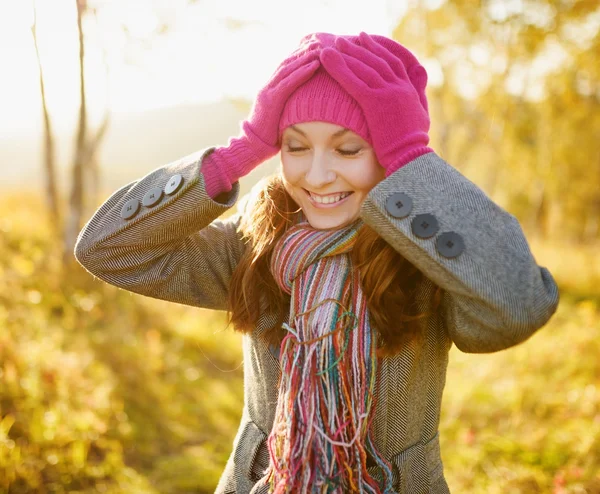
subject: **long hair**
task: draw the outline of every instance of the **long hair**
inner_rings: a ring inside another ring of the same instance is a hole
[[[285,334],[282,324],[288,318],[290,297],[278,286],[270,271],[270,262],[276,242],[296,221],[300,208],[285,189],[281,174],[278,173],[262,179],[256,187],[257,192],[253,194],[241,219],[239,229],[246,244],[246,250],[231,277],[228,304],[228,324],[233,324],[235,330],[245,333],[253,332],[263,309],[279,314],[277,322],[263,333],[263,338],[268,342],[279,346]],[[353,268],[359,270],[361,287],[366,298],[371,323],[379,332],[377,356],[392,356],[411,341],[422,337],[419,321],[430,313],[415,313],[415,293],[424,276],[417,268],[396,251],[370,227],[365,223],[357,235],[350,257]],[[442,289],[438,286],[432,294],[434,311],[441,301]]]

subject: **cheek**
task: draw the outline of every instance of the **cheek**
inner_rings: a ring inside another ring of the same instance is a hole
[[[352,168],[352,170],[347,173],[346,177],[348,182],[357,190],[369,190],[378,183],[385,178],[385,169],[378,165],[366,162],[368,163],[357,163],[357,166]]]
[[[283,176],[285,181],[289,182],[290,184],[294,184],[300,180],[302,176],[303,172],[303,168],[301,160],[295,160],[288,157],[286,158],[282,158],[281,163],[281,172]]]
[[[286,166],[282,160],[280,169],[280,173],[282,177],[282,182],[287,193],[296,201],[296,194],[294,190],[294,183],[298,182],[298,178],[299,177],[295,176],[293,168],[289,167],[289,162]]]
[[[377,164],[377,167],[370,170],[369,169],[369,173],[365,174],[365,179],[367,183],[366,185],[369,189],[373,187],[383,180],[385,179],[385,169]]]
[[[281,160],[281,173],[285,180],[285,181],[289,181],[291,180],[291,176],[293,169],[288,159],[282,157]]]

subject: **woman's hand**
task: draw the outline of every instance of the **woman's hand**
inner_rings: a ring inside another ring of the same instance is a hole
[[[261,163],[275,155],[280,150],[278,131],[279,121],[286,101],[297,88],[311,77],[321,64],[319,60],[321,43],[307,36],[302,39],[300,45],[288,58],[283,61],[264,87],[259,92],[255,100],[248,118],[242,122],[242,131],[239,136],[231,139],[226,147],[220,147],[204,159],[201,168],[207,192],[214,199],[219,193],[231,191],[234,182],[246,175]]]
[[[350,95],[356,99],[364,112],[379,163],[386,169],[386,177],[415,158],[433,150],[428,147],[430,122],[425,91],[427,80],[427,73],[411,52],[394,41],[391,47],[391,40],[382,41],[363,32],[357,38],[339,37],[335,40],[335,47],[325,47],[321,52],[320,59],[325,69]]]
[[[290,95],[300,86],[311,78],[321,64],[319,60],[320,49],[321,43],[310,36],[305,36],[301,41],[300,45],[288,58],[283,61],[264,87],[259,92],[255,100],[248,119],[244,122],[242,127],[252,144],[265,153],[271,156],[277,153],[280,147],[278,132],[279,121],[286,102]],[[264,149],[261,149],[264,142]]]

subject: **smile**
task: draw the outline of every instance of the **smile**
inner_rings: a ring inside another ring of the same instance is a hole
[[[322,196],[314,196],[310,193],[304,189],[312,205],[317,208],[329,208],[336,207],[344,203],[354,192],[346,192],[334,195]]]

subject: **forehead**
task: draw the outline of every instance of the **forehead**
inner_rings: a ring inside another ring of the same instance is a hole
[[[284,131],[284,135],[298,135],[310,138],[320,138],[327,137],[325,138],[352,137],[360,137],[350,130],[342,126],[330,122],[314,121],[295,124],[286,128]]]

